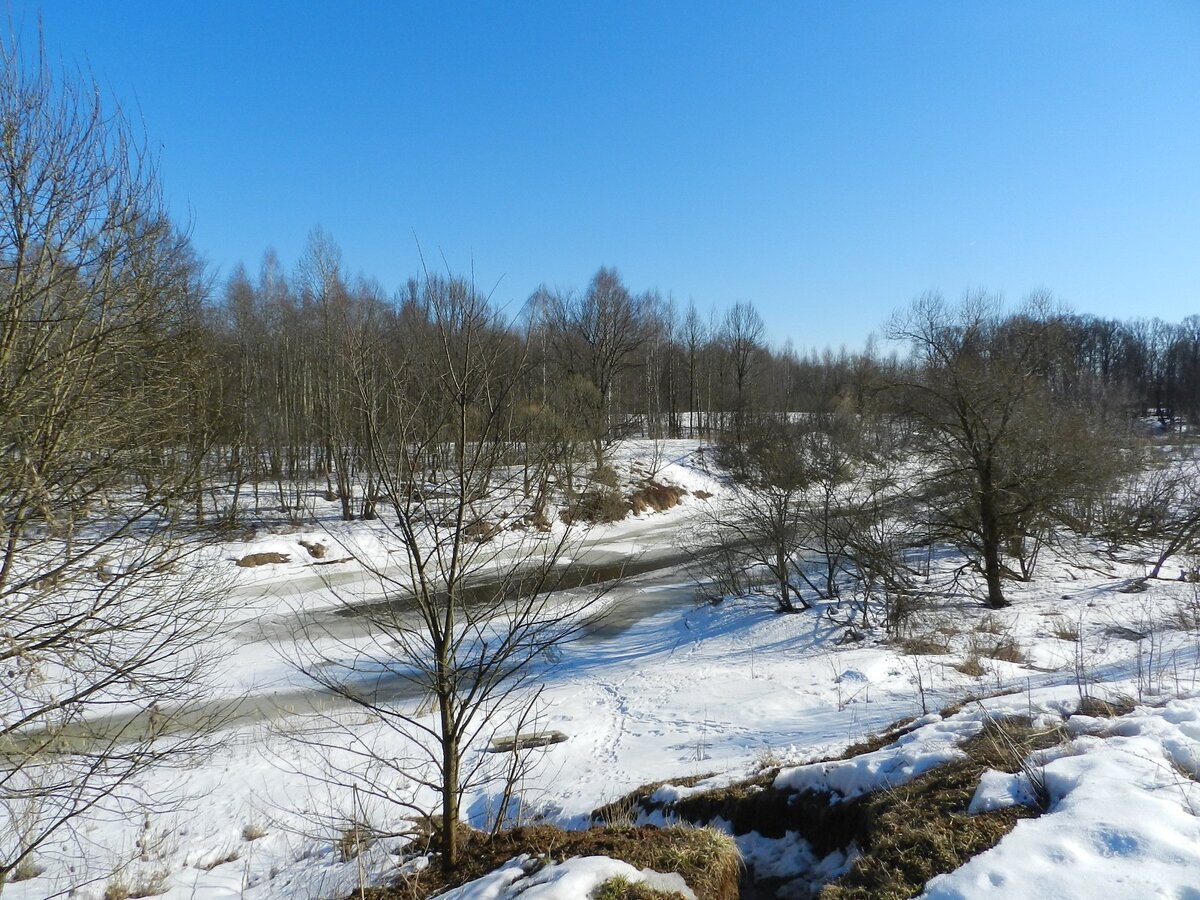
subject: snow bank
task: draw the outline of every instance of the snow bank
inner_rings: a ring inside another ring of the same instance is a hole
[[[935,767],[965,757],[958,745],[979,733],[983,726],[979,716],[959,716],[946,720],[932,714],[914,723],[917,727],[889,746],[845,760],[815,763],[781,770],[774,782],[775,789],[798,792],[808,790],[833,794],[843,800],[908,782]]]
[[[1156,896],[1200,900],[1200,785],[1194,781],[1200,757],[1200,696],[1171,701],[1161,708],[1143,708],[1111,721],[1078,716],[1069,724],[1080,735],[1054,759],[1033,761],[1050,797],[1050,809],[1039,818],[1023,820],[996,846],[955,871],[931,880],[923,896],[932,900],[959,900],[988,897],[1052,897],[1064,900],[1088,900],[1102,894],[1108,900]],[[1020,778],[995,775],[984,779],[971,808],[993,808],[1021,788]]]

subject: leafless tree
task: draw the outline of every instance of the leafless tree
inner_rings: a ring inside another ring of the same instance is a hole
[[[878,439],[863,435],[873,430],[859,414],[813,414],[793,423],[767,417],[749,425],[740,443],[727,437],[719,454],[742,489],[730,502],[711,512],[703,538],[708,547],[700,556],[700,571],[723,593],[744,593],[753,590],[753,571],[768,571],[779,611],[787,612],[813,604],[805,598],[854,606],[863,625],[870,623],[871,611],[882,603],[884,624],[893,625],[897,595],[909,590],[913,573],[904,558],[910,543],[903,537],[911,528],[904,482],[899,473],[905,449],[894,445],[881,449]]]
[[[1063,357],[1060,320],[1046,297],[1035,296],[1018,315],[1003,316],[998,299],[984,294],[969,295],[958,307],[947,304],[939,294],[927,294],[890,322],[889,337],[909,343],[914,354],[909,369],[895,372],[895,396],[904,414],[919,424],[925,493],[933,529],[966,550],[984,577],[989,607],[1006,607],[1002,581],[1007,577],[1029,578],[1046,530],[1072,500],[1085,493],[1101,489],[1098,483],[1114,468],[1100,456],[1116,447],[1097,430],[1086,408],[1055,390],[1055,372]]]
[[[726,313],[720,337],[723,347],[728,355],[734,379],[735,394],[734,403],[734,430],[737,440],[741,440],[752,403],[751,391],[753,384],[752,375],[758,355],[762,352],[765,328],[760,316],[751,303],[736,303]]]
[[[601,267],[582,295],[553,293],[548,309],[553,325],[552,333],[558,365],[566,375],[589,379],[597,394],[597,407],[591,416],[596,428],[595,445],[598,467],[604,464],[602,443],[616,423],[614,417],[621,408],[617,394],[621,374],[637,363],[636,354],[646,341],[647,333],[645,310],[648,299],[630,294],[615,269]]]
[[[701,427],[700,410],[701,384],[699,376],[700,372],[701,356],[707,337],[705,325],[694,304],[689,302],[687,311],[679,327],[679,333],[676,339],[681,344],[686,361],[688,389],[687,409],[688,413],[688,435],[693,436],[699,432]]]
[[[765,419],[740,440],[726,440],[721,447],[720,458],[731,469],[741,489],[733,503],[711,508],[697,553],[699,570],[725,593],[739,593],[751,589],[755,570],[768,571],[777,610],[784,613],[810,606],[794,583],[803,580],[801,551],[808,543],[809,533],[804,511],[812,475],[806,460],[794,444],[794,430],[782,423]]]
[[[363,640],[343,641],[316,631],[301,666],[317,683],[370,715],[395,741],[387,750],[352,742],[348,751],[352,760],[337,776],[354,781],[360,791],[399,809],[413,822],[434,821],[443,866],[458,865],[461,805],[464,795],[498,779],[512,787],[513,757],[480,753],[500,731],[517,731],[531,720],[538,693],[536,682],[554,648],[579,633],[595,594],[564,596],[559,559],[566,553],[571,531],[541,529],[527,506],[520,442],[536,442],[541,436],[518,411],[516,386],[522,384],[529,357],[466,282],[431,278],[423,284],[416,299],[424,315],[411,326],[420,331],[400,343],[431,369],[419,375],[412,359],[366,360],[354,366],[357,401],[369,423],[384,520],[391,530],[399,552],[392,567],[374,567],[388,600],[365,606],[355,597],[344,598],[349,611],[369,626]],[[366,381],[360,372],[381,365],[388,376],[380,381]],[[499,802],[494,825],[502,821],[506,802]]]
[[[174,537],[173,521],[191,495],[204,435],[188,422],[195,395],[187,388],[201,370],[196,329],[201,278],[186,239],[170,225],[159,202],[153,168],[123,116],[105,109],[95,85],[54,78],[42,59],[23,59],[15,42],[0,47],[0,559],[0,883],[89,811],[128,792],[138,772],[162,759],[171,744],[155,739],[169,727],[171,708],[192,696],[201,659],[197,641],[214,627],[207,595],[179,572],[185,549]],[[128,714],[96,724],[112,706]]]

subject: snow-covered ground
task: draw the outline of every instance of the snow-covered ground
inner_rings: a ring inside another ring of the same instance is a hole
[[[1142,566],[1089,557],[1082,567],[1048,552],[1035,582],[1008,587],[1013,607],[988,614],[964,595],[952,595],[913,626],[948,645],[945,655],[910,656],[869,633],[862,642],[839,645],[842,628],[821,610],[779,616],[768,602],[740,599],[714,605],[695,602],[689,577],[679,565],[628,579],[617,598],[637,609],[616,628],[565,646],[545,673],[540,727],[562,731],[569,740],[543,749],[520,786],[521,816],[581,827],[593,809],[647,782],[704,774],[708,785],[740,779],[768,764],[786,766],[779,778],[851,793],[910,777],[947,757],[993,713],[1059,717],[1076,709],[1081,695],[1134,700],[1135,712],[1110,720],[1072,718],[1073,741],[1043,765],[1052,806],[1042,817],[1024,821],[994,849],[929,885],[928,897],[1021,896],[1094,897],[1101,882],[1106,896],[1200,898],[1200,785],[1200,630],[1181,628],[1199,600],[1193,585],[1153,580],[1141,594],[1121,592]],[[313,719],[279,710],[230,729],[212,755],[145,776],[144,789],[169,807],[153,814],[94,813],[71,838],[40,853],[41,876],[5,886],[5,898],[39,900],[84,882],[74,896],[97,899],[117,880],[127,887],[151,886],[172,900],[345,897],[363,878],[381,879],[395,863],[391,841],[379,841],[359,859],[343,860],[335,847],[354,808],[351,784],[327,779],[339,751],[309,752],[301,739]],[[299,541],[326,543],[329,559],[366,554],[375,566],[388,559],[387,531],[364,522],[265,536],[212,549],[212,568],[235,580],[225,594],[238,624],[224,635],[230,655],[212,680],[215,698],[240,694],[291,701],[307,687],[286,660],[288,622],[339,603],[323,579],[331,576],[341,594],[370,584],[359,561],[315,568]],[[694,443],[675,442],[659,479],[716,495],[708,501],[689,496],[677,508],[594,529],[586,540],[593,559],[678,551],[706,503],[721,503],[722,483],[695,465]],[[806,766],[901,718],[925,716],[968,694],[987,698],[946,719],[933,715],[891,748],[842,766]],[[568,885],[590,884],[613,867],[595,861],[547,869],[538,884],[546,897],[581,896]],[[395,736],[351,710],[329,709],[342,736],[400,756]],[[986,809],[1022,796],[1020,780],[995,772],[984,779],[976,802]],[[797,842],[744,847],[781,871],[802,866],[806,848]],[[500,800],[482,789],[465,799],[466,817],[482,822]],[[258,552],[286,553],[285,564],[235,570],[233,560]],[[495,877],[474,896],[498,896],[521,873],[518,867]],[[367,804],[365,817],[384,829],[401,812]],[[1015,663],[987,657],[1001,642],[1021,652]],[[978,661],[983,674],[965,674],[955,666]],[[809,861],[836,869],[837,860]]]

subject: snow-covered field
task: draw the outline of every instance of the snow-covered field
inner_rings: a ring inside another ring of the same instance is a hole
[[[631,577],[610,600],[628,606],[621,625],[566,646],[545,674],[540,728],[562,731],[569,740],[537,751],[537,763],[520,785],[521,816],[582,827],[592,809],[644,783],[704,773],[708,785],[740,779],[768,764],[786,766],[779,777],[792,786],[819,784],[844,795],[898,782],[952,756],[987,716],[1007,713],[1058,718],[1075,711],[1082,695],[1133,700],[1135,711],[1113,719],[1071,718],[1071,742],[1038,761],[1051,802],[1047,814],[1022,822],[997,847],[928,885],[927,897],[1095,897],[1149,897],[1200,899],[1200,632],[1193,617],[1200,602],[1194,585],[1152,580],[1141,594],[1121,592],[1143,567],[1089,556],[1084,567],[1048,552],[1035,582],[1008,587],[1012,608],[988,613],[959,593],[923,615],[914,629],[947,645],[945,654],[912,656],[868,633],[860,643],[838,644],[843,629],[821,610],[779,616],[769,602],[740,598],[716,605],[696,603],[689,575],[679,565]],[[296,738],[314,725],[312,717],[275,708],[229,729],[212,754],[145,777],[144,789],[169,807],[152,814],[94,813],[68,841],[40,853],[41,876],[5,886],[5,897],[39,900],[84,882],[74,896],[97,899],[115,885],[152,889],[174,900],[337,897],[394,869],[393,842],[379,841],[361,858],[343,861],[335,846],[353,810],[352,787],[326,778],[337,749],[315,754]],[[351,523],[213,548],[212,570],[234,580],[225,593],[235,625],[221,636],[228,654],[211,681],[214,698],[249,697],[265,711],[272,696],[295,706],[308,686],[288,661],[290,622],[321,613],[349,592],[371,589],[361,559],[386,566],[388,534],[370,523]],[[659,479],[715,496],[592,530],[580,552],[598,560],[642,553],[670,555],[687,538],[705,504],[721,502],[722,484],[695,464],[694,443],[674,442]],[[846,764],[808,766],[898,719],[928,717],[894,746]],[[561,866],[539,875],[536,897],[573,897],[613,866],[595,862]],[[387,754],[390,734],[351,710],[327,709],[345,736]],[[981,810],[1021,799],[1027,789],[1018,773],[989,773],[975,798]],[[743,848],[781,871],[821,864],[796,841]],[[496,807],[496,795],[479,790],[463,804],[468,818],[480,822]],[[235,570],[232,560],[257,552],[287,553],[288,563]],[[300,541],[325,543],[328,559],[358,558],[315,569]],[[983,699],[944,720],[933,712],[969,694]],[[460,897],[492,895],[518,875],[511,871]],[[1000,644],[1019,651],[1008,662],[986,655]],[[398,811],[368,806],[381,828]]]

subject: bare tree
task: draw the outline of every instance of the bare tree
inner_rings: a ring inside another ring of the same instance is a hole
[[[369,421],[380,492],[388,507],[382,518],[397,541],[399,556],[393,567],[375,568],[388,601],[366,606],[349,596],[345,603],[370,626],[368,639],[347,642],[319,632],[311,634],[312,653],[298,664],[319,684],[364,711],[394,736],[398,750],[351,743],[352,762],[341,774],[371,796],[402,811],[412,822],[436,821],[437,844],[447,869],[458,865],[461,805],[464,794],[499,779],[512,787],[513,758],[469,752],[486,747],[501,730],[517,731],[532,719],[538,693],[536,681],[552,649],[578,633],[594,594],[563,598],[559,564],[571,532],[546,533],[526,511],[522,457],[515,444],[539,438],[537,430],[514,434],[513,427],[529,421],[517,415],[516,392],[528,363],[525,351],[495,319],[486,301],[463,281],[428,279],[416,299],[424,316],[411,322],[416,331],[397,344],[423,357],[430,371],[418,375],[410,358],[363,361],[364,366],[382,365],[388,377],[376,383],[356,378],[357,400]],[[503,822],[507,791],[492,825]]]
[[[878,439],[862,435],[872,430],[860,415],[814,414],[794,423],[762,418],[747,429],[741,442],[728,437],[721,447],[721,457],[743,489],[729,503],[711,513],[704,538],[714,549],[701,555],[700,571],[726,594],[752,591],[754,570],[768,571],[779,611],[788,612],[813,605],[805,596],[839,605],[850,599],[864,625],[869,623],[871,610],[882,601],[886,624],[893,625],[896,594],[909,590],[912,574],[903,557],[908,545],[903,536],[911,527],[906,511],[906,492],[898,471],[904,448],[897,446],[878,447]],[[856,588],[853,598],[844,592],[847,587]]]
[[[200,279],[187,241],[170,225],[159,202],[153,168],[121,114],[106,111],[94,84],[56,81],[42,59],[25,60],[12,43],[0,46],[0,424],[0,697],[0,883],[84,814],[128,792],[136,774],[168,752],[156,738],[169,724],[171,706],[191,697],[201,660],[197,642],[215,623],[203,592],[178,572],[184,548],[174,539],[173,520],[192,493],[202,449],[188,423],[193,397],[187,387],[201,369],[195,333]],[[97,725],[97,718],[119,704],[129,713],[115,724]]]
[[[1098,485],[1115,468],[1099,457],[1116,447],[1096,430],[1085,406],[1056,391],[1056,372],[1064,357],[1059,320],[1045,297],[1035,296],[1020,314],[1004,317],[998,300],[985,294],[969,295],[960,305],[951,307],[938,294],[927,294],[890,322],[889,337],[909,343],[914,354],[909,369],[895,372],[895,395],[904,413],[919,425],[923,482],[933,530],[961,546],[984,576],[989,607],[1006,607],[1002,581],[1007,577],[1030,578],[1040,542],[1071,501],[1085,493],[1100,489]]]
[[[728,354],[734,379],[735,394],[734,407],[734,427],[737,440],[742,440],[744,428],[752,405],[751,390],[753,384],[752,375],[758,354],[762,351],[765,327],[757,311],[748,303],[736,303],[726,313],[720,337],[725,350]]]
[[[700,399],[701,395],[699,375],[702,352],[707,339],[705,325],[693,302],[689,302],[687,311],[680,325],[679,336],[675,339],[682,343],[687,365],[688,395],[688,435],[693,436],[700,432]]]
[[[753,587],[753,571],[764,569],[769,573],[777,611],[789,613],[810,605],[793,583],[803,578],[801,552],[810,538],[804,513],[811,474],[808,464],[791,439],[794,435],[787,425],[768,420],[759,424],[741,440],[726,440],[719,451],[723,463],[732,470],[742,488],[732,505],[711,508],[703,538],[709,548],[700,548],[699,569],[725,592],[740,593]]]
[[[584,295],[554,294],[549,309],[554,325],[552,334],[556,342],[556,356],[561,369],[569,375],[581,376],[590,380],[598,395],[598,407],[592,417],[597,426],[596,453],[598,466],[603,464],[602,440],[607,437],[614,423],[614,415],[619,409],[617,390],[621,374],[636,363],[636,352],[643,346],[647,336],[645,310],[647,299],[631,295],[615,269],[602,267],[593,277]]]

